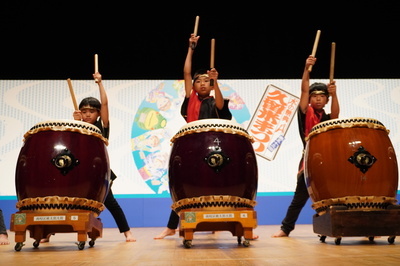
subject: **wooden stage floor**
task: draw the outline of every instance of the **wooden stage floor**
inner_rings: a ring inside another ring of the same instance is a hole
[[[20,251],[15,251],[14,232],[9,232],[10,245],[0,246],[1,265],[110,265],[114,266],[121,265],[176,265],[181,266],[222,265],[226,266],[243,265],[299,265],[303,264],[308,266],[319,265],[327,266],[332,265],[338,266],[345,265],[400,265],[400,237],[396,237],[394,244],[389,244],[387,236],[377,237],[372,241],[365,237],[343,237],[339,245],[335,244],[335,238],[327,237],[324,243],[320,242],[319,236],[313,232],[313,225],[297,225],[290,237],[278,238],[271,238],[272,234],[279,229],[279,225],[261,225],[254,229],[254,233],[260,236],[259,240],[250,241],[250,246],[246,247],[238,244],[237,238],[227,231],[215,232],[195,232],[191,248],[184,248],[183,243],[183,238],[179,237],[179,232],[162,240],[154,240],[153,237],[160,233],[163,227],[142,228],[131,228],[137,242],[127,243],[117,228],[103,228],[102,237],[97,239],[91,248],[87,242],[83,250],[78,250],[76,233],[59,233],[52,237],[50,243],[41,243],[38,248],[33,247],[34,239],[30,238],[28,230],[25,244]]]

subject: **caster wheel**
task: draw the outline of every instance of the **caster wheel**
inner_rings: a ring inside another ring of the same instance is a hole
[[[319,236],[320,238],[320,242],[325,243],[326,237],[327,236]]]
[[[83,250],[85,245],[85,241],[80,241],[82,242],[77,243],[78,247],[79,250]]]
[[[16,243],[14,250],[15,248],[15,251],[20,251],[24,245],[22,242],[17,242],[19,243]]]
[[[369,236],[368,238],[370,242],[373,242],[374,240],[374,236]]]
[[[340,237],[335,239],[335,243],[336,245],[340,245],[341,241],[341,238]]]
[[[192,246],[192,241],[190,240],[184,240],[183,243],[184,247],[187,248],[191,248]]]
[[[249,240],[245,240],[244,242],[243,240],[243,246],[245,247],[249,247],[250,245],[250,241]]]
[[[40,241],[37,240],[33,242],[33,246],[36,248],[39,246],[40,242]]]
[[[395,240],[396,236],[391,236],[389,237],[388,238],[388,242],[391,244],[393,244]]]
[[[239,237],[238,235],[237,239],[238,245],[241,245],[242,240],[240,235]]]
[[[94,241],[93,239],[89,241],[89,246],[92,247],[93,247],[95,243],[95,239]]]

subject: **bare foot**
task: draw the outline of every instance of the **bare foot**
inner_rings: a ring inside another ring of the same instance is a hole
[[[254,234],[253,235],[252,240],[256,240],[260,237],[258,235]]]
[[[277,231],[279,232],[274,233],[271,237],[273,238],[284,237],[288,237],[288,235],[284,232],[281,230]]]
[[[40,240],[40,243],[45,243],[49,242],[50,238],[52,234],[48,234],[47,237]]]
[[[8,235],[6,234],[0,234],[0,245],[9,245],[10,243],[8,239]]]
[[[124,234],[126,238],[126,242],[136,242],[136,240],[133,236],[132,232],[130,230],[125,232],[124,233]]]
[[[167,236],[170,236],[175,235],[176,231],[175,229],[165,228],[167,229],[165,229],[160,233],[162,234],[160,234],[153,238],[156,239],[163,239]]]

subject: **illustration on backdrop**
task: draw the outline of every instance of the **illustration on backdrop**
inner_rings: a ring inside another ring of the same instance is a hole
[[[185,96],[183,80],[166,80],[159,84],[156,88],[152,89],[141,103],[136,112],[132,126],[131,135],[131,148],[134,162],[144,182],[157,194],[169,194],[168,173],[168,165],[171,146],[171,139],[186,122],[180,113],[181,104]],[[242,98],[231,87],[226,84],[219,84],[224,97],[230,99],[229,107],[233,116],[232,120],[246,128],[251,116],[247,107]]]

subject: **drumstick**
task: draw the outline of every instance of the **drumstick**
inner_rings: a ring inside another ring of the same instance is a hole
[[[195,24],[194,29],[194,33],[193,31],[195,37],[196,36],[197,36],[198,27],[199,23],[199,16],[196,16]]]
[[[78,107],[74,92],[70,78],[67,79],[67,80],[71,96],[75,110],[78,110]]]
[[[196,16],[195,24],[194,29],[194,33],[193,31],[194,36],[197,36],[198,28],[199,20],[199,16]],[[191,45],[191,48],[194,50],[196,46],[196,43],[193,42]]]
[[[215,51],[215,39],[211,39],[211,47],[210,64],[210,69],[214,68]],[[214,81],[212,78],[210,81],[210,85],[212,86],[214,85]]]
[[[214,68],[214,64],[215,52],[215,39],[211,39],[211,48],[210,63],[210,68]]]
[[[335,55],[335,49],[336,45],[335,42],[332,42],[331,47],[331,54],[330,71],[330,83],[332,83],[333,82],[334,74]]]
[[[319,40],[321,32],[320,30],[317,30],[316,37],[315,39],[313,48],[311,56],[312,55],[314,58],[316,54],[316,53]],[[312,70],[312,65],[310,65],[308,69],[309,72],[313,71]]]
[[[94,57],[94,73],[97,73],[98,71],[98,54],[95,54]],[[96,84],[98,81],[98,80],[96,77],[95,80]]]

